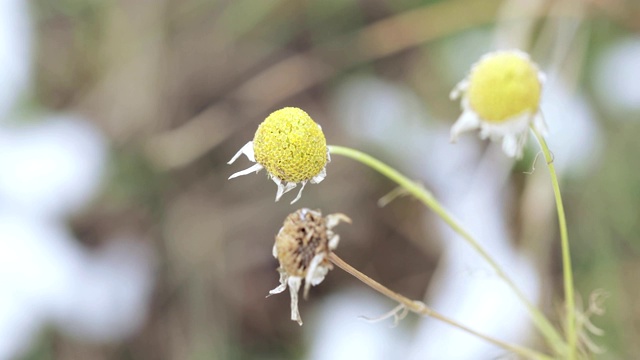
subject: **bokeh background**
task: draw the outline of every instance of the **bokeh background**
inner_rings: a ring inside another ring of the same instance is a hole
[[[330,144],[351,146],[374,155],[425,185],[483,243],[529,296],[559,325],[563,316],[562,275],[556,216],[548,174],[532,140],[520,162],[507,159],[497,147],[468,134],[454,145],[448,142],[448,130],[460,113],[459,104],[447,98],[450,91],[482,54],[498,49],[517,48],[528,51],[547,76],[542,110],[550,128],[549,140],[562,181],[580,308],[588,313],[590,294],[606,291],[605,313],[590,319],[601,331],[589,334],[598,359],[628,359],[640,356],[640,285],[640,167],[640,4],[635,0],[460,0],[442,1],[408,0],[301,1],[285,0],[34,1],[0,0],[0,359],[488,359],[506,356],[504,352],[434,321],[410,315],[394,327],[392,319],[369,324],[358,317],[378,317],[396,306],[337,268],[300,304],[304,327],[289,320],[289,294],[264,298],[278,284],[277,261],[270,256],[274,238],[286,215],[301,207],[348,214],[354,223],[336,228],[342,239],[337,253],[352,265],[399,293],[424,301],[446,315],[498,338],[544,350],[522,307],[495,276],[433,213],[411,198],[401,196],[381,207],[378,200],[393,190],[394,184],[366,167],[335,155],[321,184],[308,186],[298,204],[288,205],[294,194],[275,204],[275,186],[263,173],[227,181],[228,176],[251,165],[244,157],[230,167],[226,162],[252,137],[259,123],[271,112],[285,106],[301,107],[321,125]]]

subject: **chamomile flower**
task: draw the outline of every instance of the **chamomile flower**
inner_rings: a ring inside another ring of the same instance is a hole
[[[291,299],[291,320],[295,321],[302,326],[302,322],[298,307],[298,293],[304,279],[305,283],[303,295],[306,299],[311,285],[315,286],[321,283],[332,266],[327,256],[338,247],[339,236],[331,230],[342,221],[350,223],[350,219],[344,214],[332,214],[325,217],[318,211],[303,208],[287,216],[282,227],[277,234],[273,250],[273,255],[279,262],[280,285],[268,293],[271,295],[281,293],[289,287]]]
[[[299,182],[302,186],[296,197],[291,203],[295,203],[301,196],[302,191],[308,182],[317,183],[321,182],[326,176],[326,165],[330,160],[328,149],[324,135],[320,126],[312,120],[308,114],[299,108],[288,107],[272,112],[259,126],[253,140],[244,145],[227,164],[232,164],[242,153],[251,161],[257,163],[247,169],[233,174],[229,179],[266,169],[268,176],[277,184],[276,202],[280,199],[283,194],[295,188]]]
[[[480,138],[495,140],[502,139],[502,149],[508,156],[520,158],[528,136],[528,131],[531,125],[542,134],[546,134],[546,126],[540,111],[540,99],[545,76],[531,60],[527,53],[517,50],[491,52],[483,56],[478,62],[474,64],[468,76],[455,87],[450,96],[452,100],[462,97],[461,104],[463,112],[451,129],[451,141],[456,141],[459,135],[463,132],[480,128]]]

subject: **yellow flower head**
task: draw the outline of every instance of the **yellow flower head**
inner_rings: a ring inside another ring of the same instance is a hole
[[[514,52],[501,52],[486,58],[475,66],[469,77],[468,95],[471,106],[481,118],[489,122],[503,122],[508,119],[526,112],[532,113],[538,110],[541,92],[541,83],[538,77],[538,70],[532,62]]]
[[[305,284],[303,294],[306,299],[310,287],[320,284],[331,269],[332,265],[328,258],[331,252],[337,248],[340,237],[331,230],[341,222],[352,222],[345,214],[333,214],[323,217],[321,212],[304,208],[288,215],[276,237],[273,249],[273,255],[279,262],[280,285],[268,293],[271,295],[281,293],[289,287],[291,299],[291,319],[302,325],[302,321],[298,308],[298,293],[304,279]]]
[[[278,186],[276,201],[285,193],[296,187],[299,182],[303,185],[293,203],[298,200],[307,182],[318,183],[323,180],[326,175],[326,165],[330,160],[329,154],[324,135],[320,126],[312,120],[308,114],[299,108],[287,107],[271,113],[259,126],[252,141],[243,146],[229,162],[230,165],[242,154],[246,155],[248,159],[256,164],[247,169],[231,175],[230,179],[239,176],[266,169],[269,176]]]
[[[327,164],[327,149],[325,137],[319,125],[315,123],[307,113],[298,108],[287,107],[272,113],[261,123],[256,132],[253,142],[256,161],[260,164],[271,174],[286,182],[295,183],[310,180],[321,172]]]
[[[468,77],[456,86],[451,95],[452,99],[462,96],[462,114],[451,130],[451,137],[454,142],[460,133],[480,127],[480,134],[481,138],[503,139],[503,149],[510,157],[520,157],[528,135],[528,128],[533,125],[544,134],[547,130],[539,111],[542,88],[544,81],[544,76],[526,53],[517,50],[493,52],[485,55],[473,66]]]

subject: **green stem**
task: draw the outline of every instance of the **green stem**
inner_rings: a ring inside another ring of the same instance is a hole
[[[570,250],[566,220],[558,179],[553,162],[553,157],[544,138],[539,132],[532,128],[532,130],[539,143],[548,167],[551,179],[557,210],[560,232],[562,256],[566,313],[566,334],[568,345],[568,359],[572,360],[576,358],[577,341],[575,304],[573,279]]]
[[[433,196],[429,191],[417,183],[411,180],[394,169],[374,158],[366,154],[356,150],[345,147],[332,145],[328,147],[331,154],[340,155],[350,158],[374,169],[395,182],[405,189],[412,195],[421,201],[435,212],[440,217],[457,233],[467,241],[494,270],[499,277],[502,278],[526,307],[534,323],[552,347],[556,353],[560,354],[564,353],[564,343],[561,337],[555,329],[542,313],[534,306],[529,302],[521,291],[486,251],[443,207]]]

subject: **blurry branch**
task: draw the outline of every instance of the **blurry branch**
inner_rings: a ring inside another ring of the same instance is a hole
[[[100,63],[100,80],[82,92],[80,97],[76,99],[74,106],[80,108],[84,112],[94,113],[96,118],[100,119],[103,130],[116,142],[126,141],[135,134],[143,133],[154,126],[161,114],[162,102],[160,81],[163,64],[164,40],[162,29],[166,3],[161,1],[155,6],[149,6],[136,2],[128,2],[124,10],[115,5],[107,6],[101,14],[105,23],[99,46],[90,50],[99,52],[104,63]],[[137,21],[130,21],[134,16]]]
[[[386,57],[449,34],[486,23],[494,19],[500,0],[457,0],[448,2],[443,2],[410,11],[373,23],[354,33],[340,37],[303,54],[295,54],[266,69],[243,84],[230,95],[233,99],[251,104],[259,104],[258,108],[263,111],[292,96],[302,92],[327,80],[342,70],[364,63]],[[340,56],[328,65],[320,59],[330,59],[336,55]]]
[[[566,84],[573,89],[577,86],[585,61],[589,37],[589,27],[584,25],[587,15],[584,3],[571,1],[560,1],[553,4],[549,10],[550,17],[539,30],[533,53],[541,54],[547,54],[546,74],[551,79],[555,80],[561,71]],[[564,13],[568,11],[576,15],[569,19],[551,15]],[[529,29],[527,38],[534,38],[534,29]]]
[[[208,108],[180,127],[154,136],[147,142],[145,148],[147,155],[155,165],[165,170],[186,166],[218,144],[231,134],[232,130],[228,125],[232,110],[227,107],[224,102]]]
[[[261,72],[241,85],[231,96],[234,100],[249,106],[256,115],[268,110],[276,104],[286,99],[302,92],[331,78],[337,71],[310,54],[295,54],[281,61]]]
[[[379,21],[365,27],[354,35],[345,37],[345,39],[337,39],[338,43],[352,44],[355,50],[348,51],[350,47],[344,47],[340,50],[344,53],[353,53],[355,56],[347,66],[378,59],[395,54],[441,37],[491,22],[494,18],[502,1],[494,0],[455,0],[440,2],[393,16]]]
[[[612,21],[627,28],[631,31],[640,31],[640,7],[629,6],[635,1],[633,0],[583,0],[586,5],[590,5],[594,8],[593,12],[599,15],[605,15]]]

